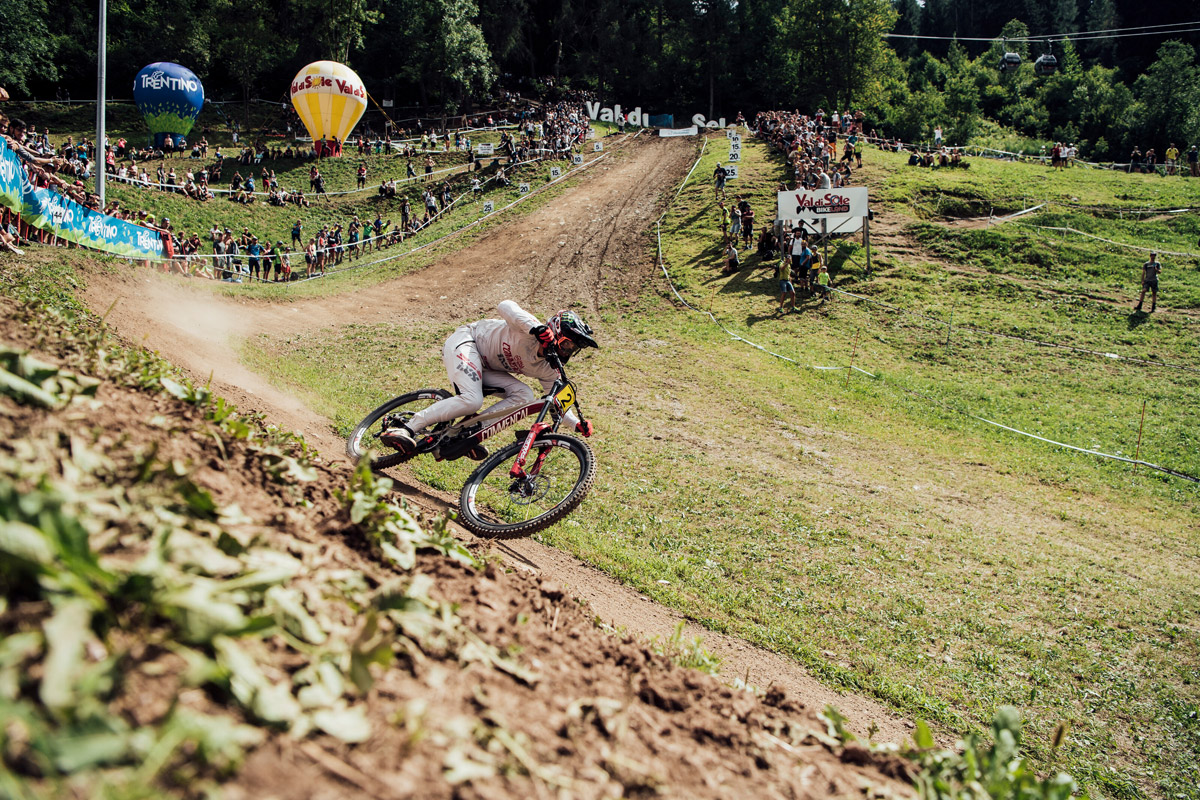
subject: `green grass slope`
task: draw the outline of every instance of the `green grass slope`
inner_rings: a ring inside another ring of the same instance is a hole
[[[1106,227],[1109,212],[1064,204],[1123,209],[1186,206],[1188,182],[1078,170],[1055,176],[1034,165],[978,161],[966,173],[911,170],[897,156],[868,151],[866,169],[880,223],[901,246],[875,253],[875,275],[867,281],[862,245],[845,241],[830,250],[835,286],[933,318],[925,319],[846,299],[778,318],[772,266],[751,256],[741,274],[720,278],[718,219],[707,177],[727,145],[718,138],[663,221],[664,256],[681,293],[736,333],[807,366],[860,366],[878,378],[798,367],[731,339],[705,317],[677,306],[662,280],[634,304],[612,302],[597,321],[606,349],[574,366],[584,408],[597,422],[601,477],[582,509],[543,537],[709,626],[790,655],[827,681],[883,698],[898,708],[960,733],[984,728],[999,705],[1016,704],[1029,716],[1033,750],[1046,760],[1056,724],[1067,719],[1072,730],[1058,756],[1096,797],[1194,795],[1198,757],[1196,593],[1191,588],[1198,563],[1197,488],[1186,482],[1063,450],[965,418],[962,410],[1069,444],[1131,456],[1137,445],[1140,410],[1147,403],[1140,457],[1197,475],[1197,373],[1092,356],[959,330],[966,326],[1195,367],[1197,275],[1193,264],[1165,259],[1162,302],[1154,317],[1130,317],[1141,254],[1082,239],[1048,239],[1015,224],[979,230],[933,226],[914,199],[952,193],[972,208],[1021,209],[1023,191],[1054,202],[1043,218],[1153,247],[1170,235],[1183,248],[1188,221]],[[356,325],[332,333],[253,343],[245,358],[346,428],[381,399],[417,385],[445,382],[435,355],[445,332],[392,325]],[[772,210],[782,162],[749,140],[732,191],[746,193],[762,218]],[[464,477],[459,468],[418,464],[418,478],[455,491]]]

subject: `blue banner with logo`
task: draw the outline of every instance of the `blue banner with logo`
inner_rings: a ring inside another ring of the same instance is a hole
[[[33,187],[17,154],[9,148],[5,139],[0,136],[0,204],[20,214],[26,224],[54,233],[61,238],[83,246],[111,253],[143,259],[157,259],[163,256],[163,241],[160,233],[85,207],[48,189]]]

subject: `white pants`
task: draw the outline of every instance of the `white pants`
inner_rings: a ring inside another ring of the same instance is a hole
[[[443,351],[443,360],[449,379],[460,394],[437,402],[414,415],[407,425],[415,432],[440,422],[447,421],[477,412],[483,405],[485,387],[503,389],[504,399],[492,406],[489,412],[519,407],[535,400],[535,395],[529,386],[508,372],[484,369],[470,328],[465,326],[457,329],[446,341]]]

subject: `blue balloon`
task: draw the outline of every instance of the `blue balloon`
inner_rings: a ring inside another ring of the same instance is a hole
[[[135,101],[143,115],[150,131],[152,145],[162,147],[165,139],[169,134],[174,140],[189,133],[204,103],[204,91],[201,82],[193,72],[185,67],[171,62],[156,62],[146,66],[135,77],[133,91]]]

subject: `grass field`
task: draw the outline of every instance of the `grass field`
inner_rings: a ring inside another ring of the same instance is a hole
[[[729,339],[703,317],[674,307],[662,282],[632,306],[610,305],[598,321],[606,350],[574,367],[586,412],[597,421],[602,471],[593,494],[575,515],[542,537],[708,625],[789,655],[829,682],[868,693],[957,734],[983,728],[998,704],[1017,704],[1029,718],[1033,750],[1048,758],[1050,733],[1068,719],[1072,732],[1057,758],[1096,797],[1195,796],[1200,748],[1195,573],[1200,557],[1197,489],[1189,483],[1066,451],[969,420],[959,409],[1073,445],[1130,455],[1136,446],[1141,401],[1148,401],[1140,457],[1197,475],[1197,373],[1137,365],[954,330],[931,322],[843,299],[780,319],[770,267],[755,260],[732,279],[718,277],[717,217],[706,177],[723,154],[724,139],[712,141],[695,175],[663,222],[665,259],[682,293],[741,335],[807,365],[859,365],[879,378],[796,367]],[[941,320],[1127,355],[1195,366],[1200,278],[1191,264],[1165,259],[1163,300],[1155,316],[1130,317],[1140,255],[1081,239],[1047,239],[1017,225],[962,231],[931,224],[910,199],[942,193],[1017,211],[1024,187],[1039,186],[1036,198],[1119,209],[1186,206],[1190,182],[1078,170],[1053,176],[1038,166],[977,160],[967,173],[911,170],[896,156],[869,151],[867,170],[876,210],[913,248],[877,258],[875,277],[865,280],[861,246],[843,242],[833,254],[834,285]],[[436,355],[445,332],[363,324],[323,335],[250,343],[245,358],[346,428],[381,399],[414,385],[444,382]],[[1174,218],[1141,225],[1106,219],[1107,212],[1055,206],[1030,221],[1104,231],[1109,238],[1157,247],[1160,238],[1184,249],[1192,222]],[[782,175],[779,159],[748,141],[735,191],[745,192],[763,217]],[[450,491],[461,485],[460,468],[420,465],[418,477]]]
[[[594,492],[577,513],[542,537],[705,624],[789,655],[826,680],[882,699],[953,734],[982,729],[1000,704],[1016,704],[1027,714],[1033,752],[1049,759],[1049,737],[1060,719],[1071,722],[1071,734],[1056,758],[1096,797],[1196,797],[1200,752],[1196,572],[1200,559],[1197,488],[1187,482],[1060,449],[967,419],[965,411],[1058,441],[1129,457],[1137,448],[1142,403],[1147,406],[1140,458],[1200,476],[1197,439],[1199,374],[1053,349],[963,330],[968,327],[1194,367],[1200,321],[1200,274],[1193,259],[1164,256],[1162,301],[1155,315],[1131,315],[1143,253],[1073,236],[1048,235],[1018,222],[989,228],[947,228],[945,219],[1016,211],[1049,202],[1021,223],[1074,228],[1128,244],[1195,253],[1196,216],[1129,213],[1188,207],[1197,182],[1081,169],[1055,174],[1038,165],[975,160],[966,172],[907,168],[903,156],[868,150],[864,172],[879,220],[873,277],[867,279],[862,245],[845,240],[830,251],[835,286],[906,310],[902,313],[844,298],[818,309],[810,300],[799,314],[778,318],[772,266],[750,255],[741,274],[722,279],[717,212],[707,179],[726,141],[715,138],[663,225],[664,256],[680,292],[738,334],[808,366],[859,366],[878,377],[799,368],[732,340],[703,317],[677,307],[663,281],[632,303],[611,303],[596,321],[606,349],[574,365],[585,410],[597,422],[601,473]],[[347,429],[380,400],[414,385],[445,382],[437,355],[446,331],[360,324],[319,335],[248,342],[243,359]],[[294,211],[216,201],[204,205],[158,192],[112,186],[109,192],[202,231],[214,222],[287,240]],[[295,287],[212,286],[216,290],[282,300],[288,293],[329,294],[419,267],[426,255]],[[764,219],[783,175],[780,159],[748,139],[734,190],[746,193]],[[306,228],[376,210],[370,193],[338,199],[303,215]],[[467,468],[417,463],[418,478],[456,492]],[[330,191],[351,187],[353,159],[328,166]],[[303,185],[307,164],[278,168],[282,183]],[[369,185],[404,162],[371,160]],[[552,189],[519,208],[555,200]]]

